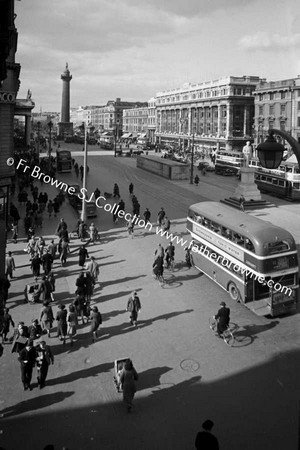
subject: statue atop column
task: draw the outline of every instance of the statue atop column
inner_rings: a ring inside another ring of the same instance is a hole
[[[249,167],[249,162],[253,155],[253,149],[251,144],[250,141],[247,141],[245,147],[244,145],[242,152],[243,150],[244,160],[244,167]]]

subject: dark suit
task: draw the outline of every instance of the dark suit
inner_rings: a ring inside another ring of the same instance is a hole
[[[209,432],[207,431],[202,431],[197,434],[195,442],[195,448],[198,450],[219,450],[219,446],[217,438]]]
[[[37,347],[37,366],[39,374],[38,379],[38,383],[40,387],[41,388],[45,386],[45,383],[48,372],[49,365],[54,363],[54,357],[52,351],[50,347],[46,345],[43,349],[41,346]]]
[[[29,388],[30,388],[31,379],[32,377],[32,371],[35,364],[36,358],[36,351],[34,347],[31,347],[29,350],[27,346],[25,348],[21,350],[19,358],[19,360],[21,364],[21,377],[24,387],[25,390]]]
[[[230,318],[230,309],[224,306],[221,307],[215,317],[218,321],[217,330],[219,334],[223,333],[223,331],[225,331],[229,324]]]

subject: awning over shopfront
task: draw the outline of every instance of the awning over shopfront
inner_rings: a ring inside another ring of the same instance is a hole
[[[138,136],[140,138],[146,138],[147,137],[147,133],[139,133]]]
[[[125,133],[120,137],[123,139],[127,139],[132,137],[132,133]]]
[[[111,133],[107,132],[103,132],[102,134],[101,132],[101,136],[107,136]]]

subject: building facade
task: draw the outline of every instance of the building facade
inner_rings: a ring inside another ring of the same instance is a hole
[[[300,141],[300,74],[298,77],[289,79],[268,82],[264,80],[259,83],[254,93],[255,103],[254,130],[255,128],[255,139],[254,143],[258,144],[264,141],[268,133],[268,130],[273,128],[290,133],[299,143]]]
[[[190,145],[192,140],[203,149],[216,149],[240,150],[247,140],[252,140],[253,134],[254,98],[253,92],[260,81],[260,77],[252,76],[235,77],[231,76],[226,78],[194,85],[185,83],[181,88],[156,93],[156,138],[158,142],[175,142],[182,146]]]
[[[70,117],[75,127],[81,125],[83,121],[95,127],[95,130],[101,132],[105,132],[117,133],[118,137],[122,135],[123,125],[123,111],[127,109],[133,108],[146,105],[145,103],[137,102],[130,102],[122,101],[119,97],[115,100],[111,100],[106,103],[106,105],[100,106],[93,105],[75,108],[71,108]]]
[[[9,193],[9,188],[11,184],[11,178],[15,175],[14,166],[6,162],[14,155],[14,119],[16,104],[16,99],[20,83],[19,78],[21,66],[15,60],[15,56],[17,48],[18,33],[14,23],[16,16],[14,12],[14,0],[1,0],[0,5],[0,150],[0,247],[0,280],[5,277],[5,266],[6,236],[8,211]]]
[[[148,105],[146,102],[144,107],[138,107],[130,109],[123,109],[123,126],[122,128],[123,134],[131,133],[133,137],[136,137],[143,134],[143,137],[146,137],[148,133]]]
[[[156,99],[157,98],[153,97],[148,101],[148,136],[149,142],[153,144],[155,143],[156,119]]]

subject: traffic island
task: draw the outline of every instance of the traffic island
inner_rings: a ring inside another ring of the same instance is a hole
[[[190,165],[176,161],[170,160],[155,156],[137,155],[137,162],[136,166],[144,170],[151,172],[168,179],[173,180],[185,180],[189,179],[190,175]]]

